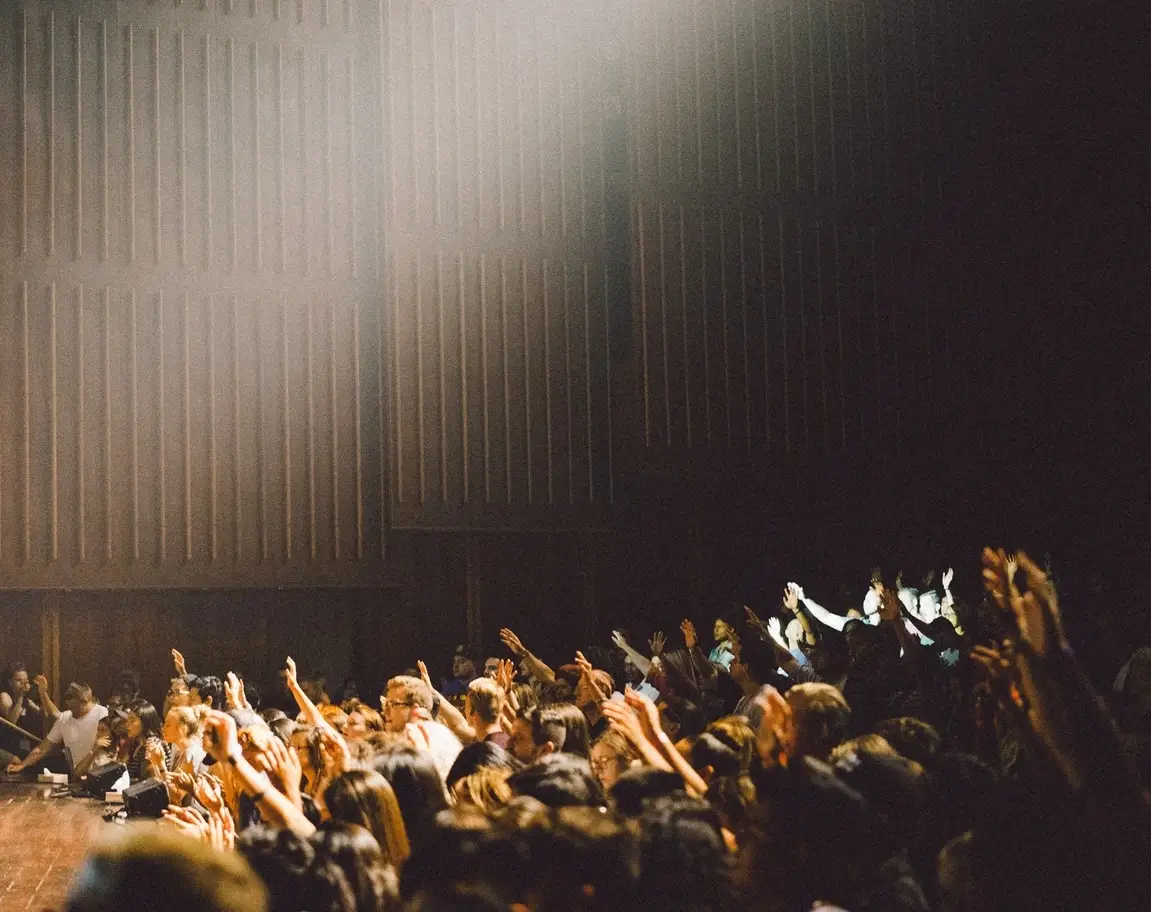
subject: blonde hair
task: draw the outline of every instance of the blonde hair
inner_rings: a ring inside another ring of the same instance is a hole
[[[486,814],[490,814],[504,807],[510,800],[513,793],[507,782],[512,771],[493,767],[485,767],[455,783],[452,790],[457,802],[458,807],[470,806],[478,808]]]
[[[872,733],[867,733],[844,742],[833,749],[830,754],[829,763],[833,765],[845,757],[853,753],[866,753],[878,756],[896,756],[897,752],[883,736]]]

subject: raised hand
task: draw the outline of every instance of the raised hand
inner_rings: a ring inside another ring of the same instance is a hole
[[[187,672],[185,660],[181,652],[177,648],[171,649],[171,654],[176,672],[178,676],[185,676]]]
[[[575,655],[575,661],[582,677],[590,678],[593,668],[592,663],[585,657],[581,651],[577,651]]]
[[[954,571],[952,568],[948,568],[942,575],[942,584],[945,591],[949,590],[954,577]]]
[[[653,656],[660,656],[664,651],[666,640],[665,634],[661,631],[656,631],[649,640],[649,646]]]
[[[901,603],[895,592],[885,589],[880,594],[880,601],[878,609],[878,613],[881,620],[886,622],[895,623],[899,621],[901,612]]]
[[[217,761],[222,762],[229,758],[240,755],[241,749],[238,741],[236,724],[232,717],[223,712],[215,710],[208,710],[204,716],[202,727],[204,732],[204,747]]]
[[[696,645],[698,641],[695,628],[693,623],[690,619],[685,619],[680,626],[681,631],[684,637],[686,647],[690,650]]]
[[[662,732],[662,727],[658,709],[650,698],[628,687],[625,692],[625,703],[630,707],[635,710],[645,736],[654,743]]]
[[[783,636],[782,625],[780,619],[776,617],[771,617],[767,623],[767,629],[770,635],[775,639],[781,641],[783,640]]]
[[[286,671],[286,682],[288,686],[294,689],[298,686],[297,666],[292,657],[288,656],[285,663]]]
[[[224,688],[226,701],[226,705],[231,709],[246,708],[243,704],[240,693],[240,682],[238,678],[232,671],[228,671],[224,683]]]
[[[930,589],[932,582],[934,581],[935,573],[934,569],[928,569],[923,578],[922,588],[925,590]]]
[[[506,648],[519,658],[525,655],[527,651],[519,638],[513,631],[508,628],[504,628],[500,630],[500,638]]]
[[[624,635],[619,630],[613,630],[611,636],[614,645],[621,650],[626,650],[628,644]]]
[[[792,722],[792,714],[791,707],[780,693],[774,687],[764,687],[755,699],[755,703],[762,711],[762,718],[756,734],[756,742],[757,750],[764,764],[770,767],[778,764],[782,754],[786,753]]]
[[[802,590],[795,583],[789,583],[784,591],[783,600],[783,605],[786,610],[793,614],[798,611],[798,604],[799,600],[802,596]]]
[[[510,660],[500,660],[495,680],[498,686],[506,693],[510,692],[516,673],[515,663]]]
[[[422,660],[418,660],[417,665],[421,678],[428,687],[428,688],[434,692],[436,691],[431,679],[426,665]]]
[[[353,760],[345,740],[333,730],[326,728],[319,728],[320,748],[323,759],[323,769],[325,777],[331,780],[352,768]]]
[[[48,691],[48,681],[45,675],[41,674],[38,674],[34,677],[32,682],[38,693],[42,695]]]
[[[300,788],[302,776],[302,767],[298,753],[277,738],[270,739],[266,752],[269,756],[271,768],[269,772],[279,784],[283,793],[298,808],[302,809],[302,798]]]
[[[601,710],[604,716],[609,722],[610,727],[621,734],[631,743],[638,748],[647,740],[641,722],[635,709],[631,706],[616,700],[606,700],[601,705]]]

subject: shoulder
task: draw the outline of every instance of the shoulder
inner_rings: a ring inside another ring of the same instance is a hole
[[[98,704],[93,707],[92,712],[96,721],[107,717],[109,714],[107,707]]]
[[[14,701],[8,692],[4,691],[0,691],[0,707],[7,709],[12,707]]]

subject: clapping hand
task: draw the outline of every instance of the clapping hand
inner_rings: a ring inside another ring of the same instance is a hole
[[[516,674],[515,664],[510,660],[500,660],[495,679],[498,686],[506,693],[510,693],[511,688]]]

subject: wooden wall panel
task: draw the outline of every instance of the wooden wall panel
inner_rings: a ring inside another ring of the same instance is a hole
[[[633,175],[633,311],[645,447],[681,452],[697,447],[763,451],[785,456],[885,447],[897,454],[924,444],[941,429],[933,418],[965,395],[965,360],[945,326],[970,321],[973,303],[963,298],[962,249],[948,220],[966,121],[949,115],[968,105],[977,89],[971,40],[975,10],[948,4],[806,0],[798,3],[706,0],[699,3],[637,4],[631,27],[629,114]]]
[[[448,3],[394,0],[386,4],[382,26],[387,69],[387,204],[392,280],[391,386],[395,415],[393,517],[397,525],[532,524],[587,522],[611,498],[609,313],[613,300],[626,301],[626,289],[612,272],[605,249],[627,239],[608,237],[605,192],[605,122],[614,116],[603,46],[611,30],[610,4]]]
[[[387,459],[380,312],[383,301],[378,196],[364,189],[380,169],[381,106],[376,3],[139,3],[30,2],[8,7],[0,19],[0,114],[11,127],[1,139],[0,306],[6,361],[0,372],[0,558],[10,586],[228,585],[260,583],[379,583],[384,573]]]

